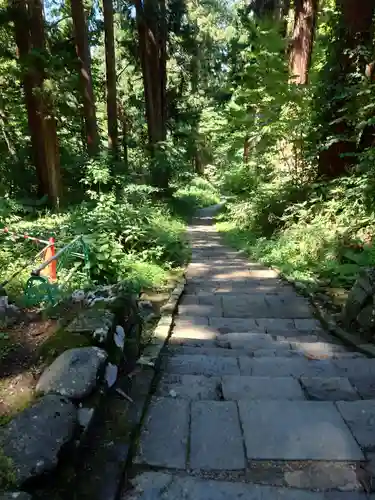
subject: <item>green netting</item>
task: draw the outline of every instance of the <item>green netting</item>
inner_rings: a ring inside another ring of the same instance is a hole
[[[55,257],[56,263],[57,282],[53,283],[46,277],[41,275],[42,269],[38,268],[35,270],[27,281],[25,288],[25,306],[35,306],[43,303],[54,305],[71,292],[74,287],[89,280],[88,249],[81,235],[57,252]]]

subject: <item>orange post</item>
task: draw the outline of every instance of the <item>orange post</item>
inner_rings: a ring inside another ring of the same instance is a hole
[[[57,279],[57,275],[56,260],[54,260],[40,273],[48,277],[50,282],[52,283],[56,281]],[[55,241],[53,237],[49,238],[49,245],[44,254],[44,262],[45,262],[52,258],[55,254]]]

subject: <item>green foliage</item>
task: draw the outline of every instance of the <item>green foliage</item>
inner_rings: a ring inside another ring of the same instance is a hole
[[[0,446],[0,491],[8,489],[16,485],[16,475],[13,463],[11,459],[6,456]]]

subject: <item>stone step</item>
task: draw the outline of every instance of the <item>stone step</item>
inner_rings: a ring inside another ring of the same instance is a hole
[[[174,475],[166,472],[147,471],[142,473],[132,480],[132,489],[129,496],[124,495],[123,500],[143,500],[147,499],[160,500],[294,500],[375,500],[375,495],[357,491],[349,491],[357,484],[355,468],[347,464],[326,464],[314,463],[302,469],[296,464],[296,471],[288,463],[284,470],[282,466],[277,469],[281,471],[281,478],[284,476],[291,487],[281,487],[280,479],[275,481],[278,486],[274,486],[255,484],[249,484],[243,481],[239,482],[224,480],[215,481],[211,479],[205,479],[178,474]],[[296,488],[305,488],[316,491],[308,491]],[[341,489],[332,492],[337,487]],[[271,464],[274,470],[276,465]]]
[[[180,398],[190,400],[221,400],[221,378],[201,375],[191,375],[165,374],[160,381],[156,394],[157,396],[162,397]]]
[[[240,400],[244,399],[265,400],[306,400],[305,395],[299,382],[292,377],[275,377],[229,376],[223,376],[221,383],[222,393],[224,400]]]
[[[240,372],[237,358],[232,357],[218,356],[194,355],[176,355],[169,358],[166,369],[168,373],[184,375],[184,374],[217,376],[226,375],[240,375]]]

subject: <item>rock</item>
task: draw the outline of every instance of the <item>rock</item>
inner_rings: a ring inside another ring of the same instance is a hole
[[[125,341],[125,332],[123,327],[119,325],[117,325],[115,330],[114,337],[114,341],[117,347],[118,347],[121,349],[125,348],[124,347]]]
[[[371,315],[370,309],[373,309],[373,296],[375,292],[375,268],[369,268],[362,271],[349,293],[347,300],[342,313],[342,319],[345,324],[349,326],[354,321],[357,319],[363,309],[369,308],[363,316],[361,320],[366,325]]]
[[[357,317],[357,320],[362,329],[366,331],[373,329],[373,328],[375,324],[375,310],[374,305],[372,302],[371,304],[363,308],[360,312]]]
[[[80,399],[90,394],[96,385],[99,370],[107,359],[107,355],[105,351],[96,347],[84,347],[71,349],[66,351],[62,354],[44,371],[37,384],[36,390],[41,393],[57,393],[75,399]]]
[[[118,367],[112,363],[108,363],[106,367],[105,373],[105,377],[104,377],[107,384],[108,388],[112,387],[115,383],[117,379],[118,373]]]
[[[85,299],[85,292],[82,290],[77,290],[73,292],[71,296],[72,301],[75,303],[83,302]]]
[[[25,492],[4,492],[6,493],[0,494],[0,500],[32,500],[32,496]]]
[[[114,318],[114,314],[109,311],[101,309],[91,309],[81,313],[70,323],[66,329],[68,332],[88,334],[93,334],[97,329],[102,328],[108,330],[112,326]]]
[[[4,454],[12,460],[15,470],[18,485],[22,485],[26,481],[52,470],[57,465],[59,455],[63,446],[71,440],[77,423],[77,411],[74,405],[64,397],[56,395],[47,395],[37,401],[34,405],[18,414],[4,429],[1,439]]]
[[[78,421],[80,426],[84,428],[88,427],[91,421],[94,414],[94,408],[87,408],[83,407],[78,409]]]

